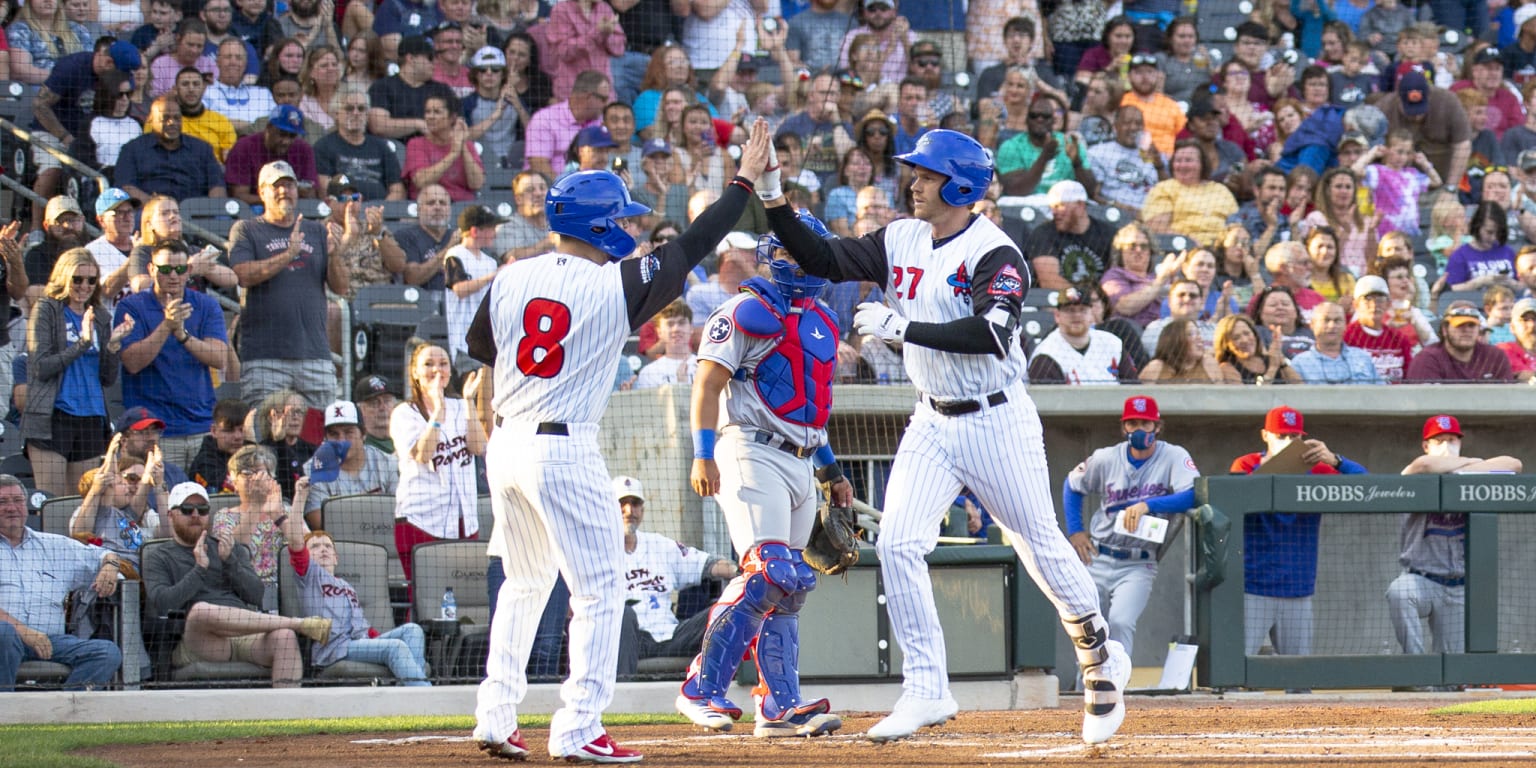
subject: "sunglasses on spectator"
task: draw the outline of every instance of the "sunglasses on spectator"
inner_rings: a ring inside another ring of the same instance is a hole
[[[184,264],[180,265],[156,264],[155,267],[160,275],[168,275],[174,273],[180,275],[186,274],[189,269],[189,265]]]
[[[1129,64],[1131,66],[1139,66],[1146,65],[1157,66],[1158,62],[1155,56],[1150,54],[1138,54],[1131,57]]]
[[[916,66],[923,67],[936,67],[940,66],[942,61],[941,57],[931,57],[925,56],[916,58],[913,61]]]
[[[849,73],[845,73],[839,76],[839,80],[842,85],[848,86],[857,89],[862,89],[866,87],[865,82],[861,76]]]
[[[652,236],[651,241],[654,244],[663,244],[675,240],[678,235],[666,234]]]
[[[184,504],[176,507],[182,514],[190,516],[208,516],[210,513],[210,504]]]
[[[96,285],[99,279],[95,276],[82,276],[76,275],[71,278],[73,285]]]
[[[1050,119],[1055,116],[1055,112],[1029,112],[1027,115],[1028,119]]]
[[[361,193],[348,193],[346,194],[342,194],[335,196],[336,201],[344,203],[349,202],[359,202],[363,199]]]
[[[864,135],[886,136],[890,136],[892,132],[888,129],[879,127],[873,127],[866,130]]]

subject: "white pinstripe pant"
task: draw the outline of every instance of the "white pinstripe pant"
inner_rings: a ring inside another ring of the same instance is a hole
[[[1029,574],[1065,620],[1099,612],[1097,588],[1058,525],[1051,496],[1041,425],[1034,404],[1021,384],[1007,389],[1008,403],[960,416],[943,416],[920,402],[900,442],[887,488],[885,510],[877,543],[891,624],[903,652],[904,692],[920,699],[940,699],[948,693],[946,652],[925,557],[934,548],[942,518],[962,487],[969,487],[1008,536]]]
[[[517,708],[527,691],[525,669],[540,618],[558,571],[570,587],[572,616],[569,627],[570,674],[560,690],[564,706],[552,717],[549,742],[551,754],[571,754],[604,733],[600,715],[613,700],[623,606],[623,528],[611,490],[611,481],[596,440],[596,424],[569,424],[570,436],[535,435],[535,424],[505,422],[493,432],[487,450],[487,465],[494,513],[505,536],[508,555],[503,561],[506,578],[498,594],[498,609],[492,623],[487,676],[478,689],[476,715],[478,723],[496,739],[507,739],[517,728]]]

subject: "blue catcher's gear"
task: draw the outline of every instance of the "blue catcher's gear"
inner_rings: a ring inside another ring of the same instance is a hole
[[[772,721],[797,720],[807,715],[826,714],[832,709],[826,698],[804,703],[801,698],[798,668],[799,637],[798,632],[798,613],[815,581],[814,572],[808,579],[802,582],[811,585],[782,599],[764,621],[757,641],[752,650],[760,681],[753,692],[761,719]],[[799,551],[793,551],[798,568],[811,573],[811,567],[804,563]]]
[[[734,316],[737,327],[748,336],[777,339],[777,346],[751,370],[739,369],[735,374],[736,379],[754,382],[758,398],[779,417],[791,423],[823,427],[830,413],[832,380],[835,374],[838,328],[836,316],[821,302],[804,298],[794,307],[779,291],[778,286],[758,276],[742,282],[742,290],[753,294],[758,300],[742,302],[735,307]]]
[[[982,199],[993,177],[994,161],[993,154],[971,137],[953,130],[940,129],[927,131],[918,141],[914,151],[896,156],[896,160],[908,165],[926,169],[947,176],[950,180],[940,189],[940,196],[946,204],[957,207],[967,207]]]
[[[583,241],[607,253],[612,260],[619,260],[629,255],[636,246],[635,239],[623,229],[617,220],[651,212],[649,207],[632,201],[627,188],[619,177],[609,171],[592,170],[572,173],[558,180],[549,190],[546,197],[546,213],[550,231]]]
[[[807,275],[797,265],[782,259],[775,258],[775,250],[784,247],[777,236],[770,233],[759,237],[756,253],[756,263],[769,266],[773,281],[787,299],[818,298],[830,282],[826,279]],[[836,239],[836,235],[829,230],[826,225],[805,209],[800,209],[797,213],[798,220],[822,239]]]

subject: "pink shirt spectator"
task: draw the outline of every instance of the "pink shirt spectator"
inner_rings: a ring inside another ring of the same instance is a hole
[[[301,183],[306,182],[314,186],[318,183],[316,165],[312,146],[302,138],[294,139],[285,157],[269,155],[264,142],[264,131],[248,135],[237,140],[225,157],[225,183],[230,186],[244,185],[256,191],[260,169],[269,162],[285,159],[293,168]]]
[[[563,100],[538,111],[531,116],[526,134],[525,153],[526,157],[542,157],[550,159],[551,168],[560,169],[566,166],[565,154],[572,141],[583,127],[601,124],[598,118],[585,123],[578,123],[571,112],[568,101]]]
[[[908,51],[917,40],[915,33],[908,31],[905,41],[898,40],[885,44],[876,43],[885,59],[881,72],[881,83],[898,83],[906,77],[908,68]],[[839,53],[839,67],[845,70],[849,68],[849,49],[854,38],[862,34],[877,34],[867,25],[859,25],[845,34]]]
[[[174,88],[177,73],[182,69],[182,65],[168,53],[156,58],[151,64],[152,84],[152,95],[157,97],[170,91]],[[217,68],[214,56],[205,54],[197,59],[193,66],[206,75],[210,81],[217,78]]]
[[[433,79],[450,87],[458,97],[463,98],[473,91],[473,87],[469,80],[468,67],[460,65],[455,68],[447,67],[439,61],[435,61]]]
[[[1509,361],[1512,372],[1516,375],[1527,372],[1536,372],[1536,356],[1524,348],[1517,340],[1516,342],[1506,342],[1498,344],[1497,348],[1504,352]]]
[[[1400,170],[1379,164],[1372,164],[1366,168],[1364,186],[1374,191],[1374,205],[1381,218],[1378,228],[1378,236],[1393,231],[1400,231],[1412,235],[1420,234],[1420,219],[1419,198],[1429,188],[1429,179],[1425,173],[1410,166]]]
[[[403,176],[407,179],[409,197],[414,199],[419,191],[414,181],[415,173],[439,162],[453,150],[450,144],[440,145],[423,136],[417,136],[407,143]],[[459,158],[437,182],[444,187],[453,202],[470,201],[476,198],[478,191],[469,187],[463,158]],[[470,160],[483,168],[483,163],[471,142],[467,150]]]
[[[1525,112],[1519,96],[1510,91],[1506,81],[1505,85],[1500,87],[1489,97],[1486,112],[1486,128],[1493,131],[1501,139],[1506,130],[1524,124]],[[1455,83],[1449,88],[1453,92],[1474,87],[1471,81],[1463,80]]]
[[[569,96],[575,79],[580,72],[590,70],[608,73],[611,58],[624,55],[626,47],[626,37],[612,8],[606,2],[593,2],[591,14],[584,14],[578,1],[556,3],[548,18],[546,37],[548,45],[540,49],[552,79],[554,97],[562,101]],[[605,20],[611,20],[612,30],[604,36],[598,26]]]

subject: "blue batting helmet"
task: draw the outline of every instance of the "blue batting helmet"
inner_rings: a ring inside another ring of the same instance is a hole
[[[756,254],[757,263],[769,266],[773,282],[788,299],[817,298],[824,291],[829,281],[825,279],[805,274],[798,265],[775,257],[775,250],[785,246],[774,233],[759,236]],[[836,239],[836,235],[831,232],[826,225],[805,209],[801,209],[796,213],[799,221],[822,239]]]
[[[945,203],[957,207],[970,206],[983,198],[993,177],[993,154],[970,136],[953,130],[935,129],[923,134],[912,152],[896,156],[896,160],[908,165],[926,169],[947,176],[949,180],[940,190],[940,196]]]
[[[549,190],[546,197],[546,213],[550,231],[586,242],[608,254],[612,260],[619,260],[630,254],[636,246],[634,238],[621,227],[618,220],[651,212],[649,207],[633,201],[623,181],[613,173],[602,170],[589,170],[572,173],[558,180]]]

